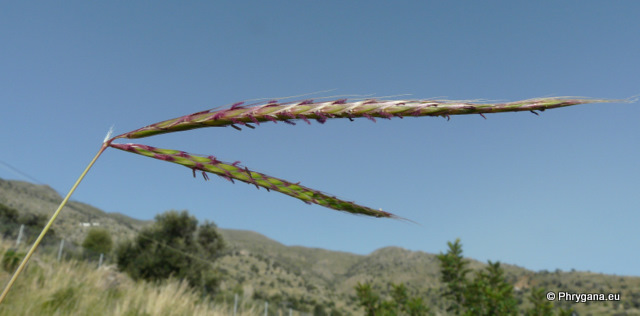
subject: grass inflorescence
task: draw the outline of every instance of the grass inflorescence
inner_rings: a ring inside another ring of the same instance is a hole
[[[241,166],[239,161],[232,163],[225,163],[212,156],[204,157],[177,150],[164,149],[138,144],[111,144],[111,147],[157,159],[176,163],[192,169],[194,178],[197,171],[201,171],[204,178],[208,180],[207,172],[215,174],[232,182],[237,180],[251,184],[257,188],[262,187],[268,191],[273,190],[299,199],[308,204],[316,204],[348,213],[390,218],[395,216],[390,213],[359,205],[353,202],[345,201],[317,190],[311,189],[296,183],[269,176],[265,174],[250,170],[246,167]]]
[[[262,103],[246,105],[242,102],[235,103],[226,109],[202,111],[149,125],[114,137],[108,141],[109,146],[153,158],[180,164],[192,169],[202,171],[206,180],[206,172],[213,173],[231,181],[235,179],[297,198],[308,204],[316,204],[333,209],[350,213],[385,218],[402,218],[393,214],[339,199],[326,193],[250,170],[239,166],[237,162],[231,164],[220,162],[214,156],[202,157],[176,150],[161,149],[139,144],[115,144],[111,141],[121,138],[134,139],[206,127],[231,127],[240,130],[242,126],[252,128],[265,122],[283,122],[295,125],[297,121],[303,121],[309,124],[314,120],[322,124],[329,119],[346,118],[350,120],[357,118],[366,118],[374,122],[379,118],[384,119],[429,116],[439,116],[449,119],[451,115],[476,114],[483,116],[487,113],[529,111],[537,115],[537,111],[588,103],[615,102],[612,100],[557,97],[555,98],[541,98],[502,103],[483,103],[464,101],[426,100],[387,100],[365,99],[350,102],[346,99],[317,102],[306,100],[290,102],[280,102],[273,100]]]
[[[113,139],[121,138],[136,139],[166,133],[188,130],[205,127],[217,127],[230,126],[240,130],[239,125],[254,128],[264,122],[276,122],[280,121],[294,125],[296,120],[301,120],[309,124],[314,120],[320,123],[324,123],[329,119],[346,118],[352,120],[356,118],[366,118],[375,122],[376,118],[389,119],[394,118],[430,116],[440,116],[448,118],[452,115],[475,114],[483,115],[489,113],[528,111],[533,112],[562,107],[588,103],[614,102],[619,100],[588,99],[580,98],[557,98],[542,98],[503,103],[481,103],[457,101],[422,100],[384,100],[368,99],[350,102],[346,99],[318,102],[307,100],[280,103],[274,100],[261,104],[245,105],[241,102],[234,104],[230,108],[215,111],[207,110],[156,123],[117,136]]]

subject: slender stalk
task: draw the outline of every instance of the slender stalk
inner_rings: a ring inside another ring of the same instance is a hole
[[[111,140],[104,142],[102,146],[96,155],[83,172],[72,187],[55,212],[53,214],[28,252],[15,272],[3,291],[0,297],[0,305],[5,298],[18,277],[24,269],[26,265],[57,217],[77,187],[98,158],[110,144]]]

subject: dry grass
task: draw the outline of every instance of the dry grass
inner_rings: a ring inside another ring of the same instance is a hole
[[[46,255],[36,255],[3,303],[0,307],[0,315],[107,315],[122,316],[145,315],[232,315],[232,306],[216,304],[193,291],[186,283],[175,280],[170,280],[161,284],[154,284],[146,282],[135,282],[125,275],[108,266],[96,269],[95,265],[77,261],[66,261],[56,262],[54,257]],[[251,308],[239,309],[238,315],[244,316],[261,314],[256,310]],[[11,275],[3,270],[0,274],[0,282],[6,283]],[[9,243],[0,241],[2,254],[9,248]]]

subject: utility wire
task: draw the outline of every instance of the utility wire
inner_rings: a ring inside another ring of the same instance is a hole
[[[42,182],[16,168],[5,162],[0,160],[0,164],[4,165],[5,167],[18,174],[30,180],[35,182],[40,185],[45,185]]]

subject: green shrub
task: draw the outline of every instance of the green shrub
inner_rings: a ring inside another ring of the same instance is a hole
[[[14,249],[7,249],[7,250],[4,254],[2,260],[2,268],[6,271],[10,273],[13,273],[16,269],[23,258],[25,254],[21,252],[18,252]]]
[[[111,235],[106,229],[98,228],[92,228],[88,233],[82,244],[86,258],[94,259],[101,254],[106,254],[110,253],[113,246],[113,243]]]
[[[118,247],[116,255],[119,269],[128,273],[132,278],[150,281],[161,281],[173,277],[179,279],[187,280],[190,285],[206,293],[212,293],[217,290],[219,279],[218,273],[212,267],[213,261],[218,257],[223,245],[222,237],[218,233],[213,223],[206,222],[198,228],[198,220],[186,212],[170,211],[156,216],[156,222],[151,226],[144,229],[136,236],[135,240],[125,242]]]

